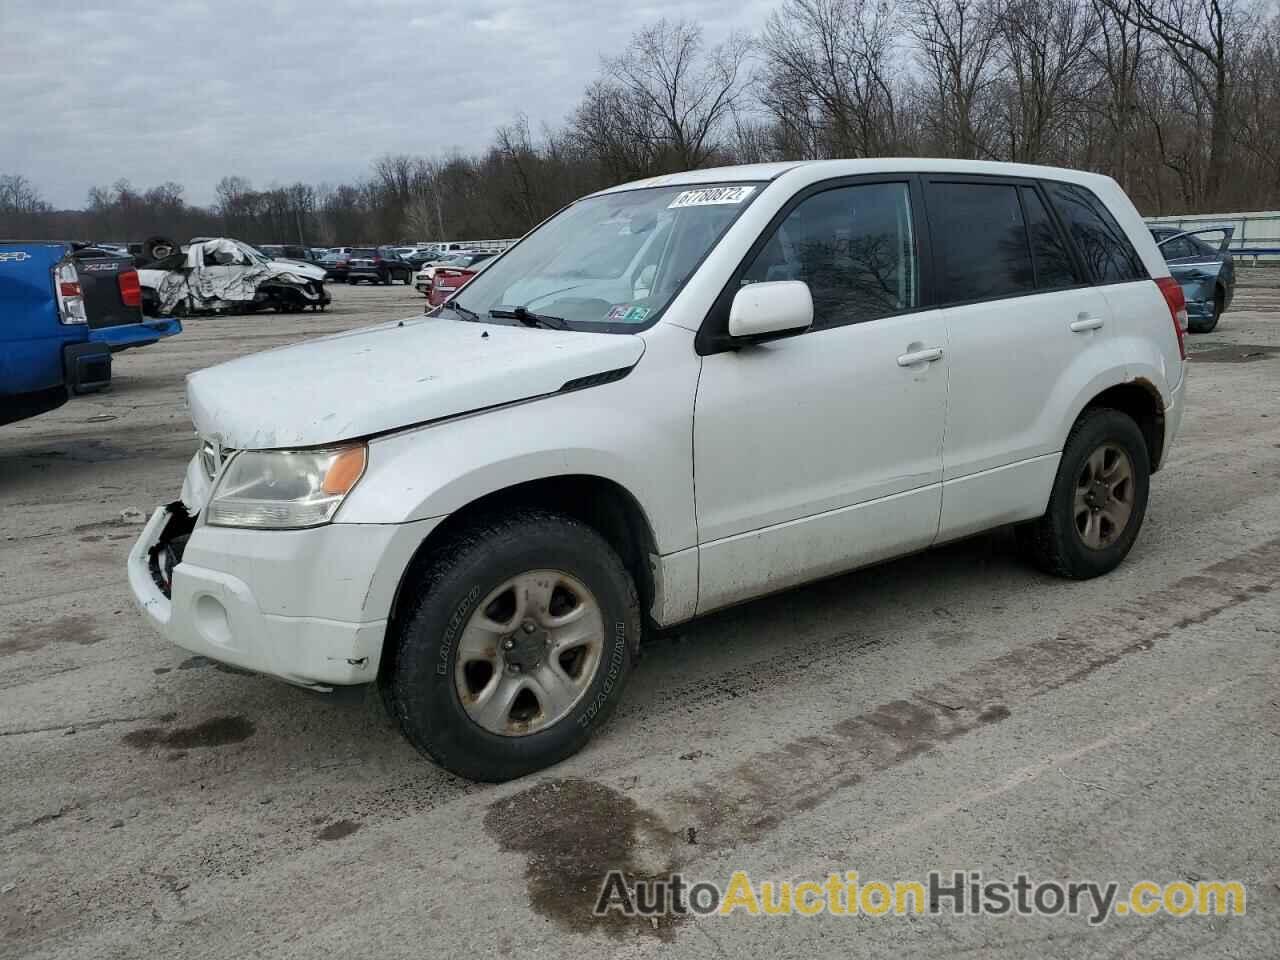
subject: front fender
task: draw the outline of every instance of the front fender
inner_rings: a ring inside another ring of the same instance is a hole
[[[482,497],[525,482],[569,475],[596,476],[614,482],[630,493],[647,517],[660,554],[696,546],[693,487],[692,438],[693,403],[699,363],[690,348],[691,335],[676,328],[660,339],[675,341],[670,357],[651,343],[643,361],[627,376],[615,382],[522,402],[371,440],[368,470],[335,519],[344,523],[402,523],[451,514]]]

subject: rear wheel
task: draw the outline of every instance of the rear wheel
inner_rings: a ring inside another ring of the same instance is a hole
[[[1030,560],[1046,572],[1075,579],[1086,579],[1110,572],[1124,559],[1134,543],[1144,519],[1149,490],[1150,462],[1144,437],[1132,418],[1112,408],[1087,409],[1073,428],[1065,446],[1046,514],[1018,528],[1019,537]]]
[[[475,780],[504,781],[541,769],[576,753],[617,707],[640,635],[639,607],[633,580],[612,548],[595,530],[566,516],[532,509],[474,525],[437,550],[436,559],[408,584],[408,611],[391,640],[394,657],[382,680],[385,702],[407,738],[422,752],[449,771]]]
[[[1189,321],[1188,331],[1192,333],[1208,333],[1215,330],[1225,306],[1225,296],[1222,288],[1217,288],[1215,292],[1212,315],[1208,318],[1200,318]]]

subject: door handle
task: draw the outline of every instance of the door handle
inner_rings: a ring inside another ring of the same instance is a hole
[[[926,362],[933,362],[942,358],[943,354],[942,348],[936,347],[907,353],[897,357],[897,364],[901,367],[907,367]]]
[[[1104,319],[1081,314],[1079,318],[1070,324],[1071,331],[1077,333],[1086,332],[1101,328],[1104,324]]]

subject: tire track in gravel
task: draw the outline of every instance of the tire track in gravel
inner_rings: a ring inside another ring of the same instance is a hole
[[[639,807],[634,796],[595,782],[589,790],[571,787],[585,781],[559,781],[564,803],[525,854],[531,908],[567,929],[580,930],[585,923],[619,938],[644,933],[670,937],[670,928],[653,928],[645,917],[624,924],[591,917],[597,889],[582,884],[582,877],[603,877],[619,860],[607,837],[582,836],[582,824],[601,823],[608,832],[617,824],[648,823],[642,855],[634,849],[642,839],[632,835],[623,861],[647,865],[633,874],[655,876],[683,869],[714,853],[763,839],[792,813],[806,813],[850,787],[1008,717],[1040,695],[1076,683],[1240,605],[1280,588],[1280,541],[1278,537],[1111,609],[1110,615],[1081,617],[1065,624],[1055,636],[1036,639],[944,679],[744,758],[731,768]],[[762,687],[791,679],[815,665],[800,656],[741,671],[744,682]],[[688,683],[663,692],[661,709],[671,712],[690,699],[708,698],[705,683]],[[820,661],[841,658],[859,639],[846,635],[805,645]],[[515,809],[547,791],[540,783],[494,803],[490,810]],[[547,851],[579,850],[570,867]],[[501,845],[511,848],[503,832],[492,824],[489,831]],[[578,796],[588,798],[591,809],[572,809]],[[605,851],[614,858],[595,861],[593,851]],[[666,824],[667,833],[653,829],[653,823]],[[696,830],[696,846],[685,838]]]

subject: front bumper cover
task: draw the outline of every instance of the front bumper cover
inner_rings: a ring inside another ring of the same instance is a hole
[[[331,525],[299,531],[246,530],[204,526],[191,520],[180,502],[157,508],[128,556],[128,578],[137,605],[157,629],[173,643],[196,654],[304,686],[324,688],[375,680],[388,618],[403,569],[436,521],[391,525]]]

